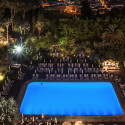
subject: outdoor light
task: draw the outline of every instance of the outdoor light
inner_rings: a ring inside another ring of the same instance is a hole
[[[13,54],[14,53],[20,54],[23,53],[23,46],[21,45],[16,45],[14,48]]]
[[[4,77],[1,73],[0,75],[0,80],[1,82],[4,78]]]
[[[20,46],[19,45],[16,49],[17,54],[18,53],[21,53],[22,51],[22,47]]]

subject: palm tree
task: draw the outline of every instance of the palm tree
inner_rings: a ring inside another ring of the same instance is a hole
[[[109,25],[109,27],[105,29],[105,31],[102,35],[103,42],[108,43],[114,44],[119,43],[120,43],[124,42],[125,36],[124,38],[124,33],[119,29],[117,25]]]
[[[35,25],[36,29],[37,27],[38,33],[39,38],[40,36],[41,31],[42,32],[44,26],[44,22],[38,21],[37,21]]]
[[[18,124],[18,123],[20,120],[19,108],[16,102],[13,98],[9,98],[8,100],[4,98],[1,98],[0,101],[0,124],[6,125],[13,124]]]
[[[11,23],[11,20],[9,19],[5,20],[4,19],[3,26],[7,27],[6,28],[6,33],[7,31],[6,35],[7,39],[7,45],[8,43],[8,36],[9,30],[8,30]]]
[[[13,19],[15,15],[17,7],[17,3],[18,4],[16,0],[11,0],[13,1],[7,0],[3,0],[2,2],[2,6],[3,5],[10,9],[11,15],[10,15],[12,27],[12,32],[13,30]]]
[[[21,1],[19,4],[19,8],[18,6],[19,9],[22,14],[23,20],[25,19],[26,12],[30,11],[28,10],[33,10],[37,8],[39,5],[37,1],[35,0],[23,0],[25,1]]]
[[[22,13],[23,21],[25,18],[26,12],[30,10],[31,8],[31,2],[29,2],[29,3],[25,0],[25,2],[20,2],[18,9],[20,9],[18,10]],[[27,5],[28,5],[28,6],[27,7]]]
[[[30,24],[27,22],[23,23],[17,24],[14,26],[14,31],[18,33],[20,33],[20,34],[21,44],[22,42],[22,36],[26,34],[25,33],[29,31],[30,29]]]
[[[22,26],[23,33],[25,36],[26,32],[28,32],[30,29],[30,24],[27,22],[25,22]]]

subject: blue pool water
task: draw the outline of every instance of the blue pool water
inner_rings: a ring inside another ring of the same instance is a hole
[[[20,108],[20,112],[24,114],[39,115],[43,114],[46,115],[119,115],[123,114],[123,111],[121,107],[113,87],[111,83],[107,82],[33,82],[28,85],[28,86],[25,94]]]

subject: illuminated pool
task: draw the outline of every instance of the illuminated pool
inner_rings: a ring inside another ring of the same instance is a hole
[[[109,82],[33,82],[28,85],[28,86],[26,91],[20,108],[20,112],[24,114],[37,115],[41,115],[42,113],[45,115],[119,115],[123,114],[123,111],[117,97],[113,87],[111,83]]]

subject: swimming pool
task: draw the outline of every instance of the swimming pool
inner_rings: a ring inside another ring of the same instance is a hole
[[[45,115],[119,115],[123,114],[123,111],[117,97],[113,87],[111,83],[109,82],[33,82],[28,85],[28,86],[26,91],[20,108],[20,112],[24,114],[31,115],[41,115],[42,113]]]

